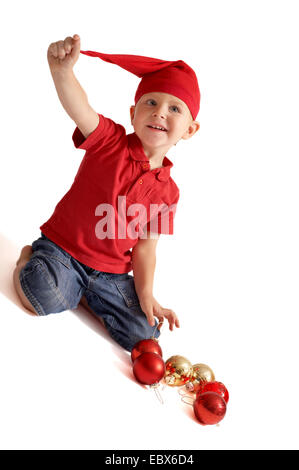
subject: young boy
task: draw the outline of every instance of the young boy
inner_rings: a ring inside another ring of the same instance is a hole
[[[50,219],[40,227],[41,237],[23,248],[13,275],[14,285],[23,305],[32,312],[41,316],[75,308],[81,303],[101,319],[111,336],[129,352],[139,339],[160,335],[155,318],[162,322],[166,317],[170,328],[179,327],[179,321],[172,309],[162,308],[153,295],[153,283],[156,260],[156,247],[160,233],[173,234],[173,218],[180,191],[170,176],[170,170],[173,164],[166,156],[167,151],[180,140],[190,138],[199,130],[199,123],[194,120],[198,111],[200,96],[196,76],[192,69],[182,61],[170,62],[139,56],[101,54],[90,51],[80,51],[80,39],[78,35],[50,44],[47,55],[50,69],[58,95],[63,107],[76,125],[73,137],[75,147],[86,150],[85,154],[71,188],[57,205]],[[127,136],[124,127],[94,111],[73,72],[73,68],[78,59],[80,52],[118,65],[142,78],[135,96],[135,105],[130,108],[131,121],[135,132]],[[133,276],[128,274],[133,269]]]

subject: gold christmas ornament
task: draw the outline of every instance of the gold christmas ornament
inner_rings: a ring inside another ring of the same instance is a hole
[[[186,386],[187,390],[191,392],[196,392],[196,390],[201,382],[210,382],[215,380],[215,376],[213,371],[212,370],[209,366],[205,364],[199,363],[200,364],[195,364],[191,367],[193,367],[193,372],[192,376],[190,380]]]
[[[182,386],[191,379],[193,372],[193,368],[191,362],[183,356],[176,355],[169,358],[165,363],[166,368],[165,377],[165,381],[167,385],[174,386]]]

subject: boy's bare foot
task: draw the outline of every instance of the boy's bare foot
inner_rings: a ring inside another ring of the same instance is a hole
[[[20,272],[30,259],[32,254],[32,247],[31,245],[27,245],[22,248],[20,256],[16,263],[16,268],[14,269],[13,276],[13,280],[16,291],[19,297],[21,302],[26,309],[33,313],[37,314],[37,313],[34,308],[25,295],[22,289],[20,282],[19,275],[20,277]]]
[[[21,253],[19,258],[16,262],[16,266],[18,266],[19,263],[24,261],[27,263],[31,257],[32,253],[32,247],[31,245],[27,245],[22,248]]]

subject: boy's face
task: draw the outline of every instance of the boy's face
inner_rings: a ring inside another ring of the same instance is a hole
[[[188,107],[182,100],[170,94],[159,92],[152,92],[143,95],[139,100],[136,105],[130,107],[131,122],[137,135],[143,144],[148,149],[165,151],[182,139],[189,139],[199,128],[199,123],[193,120],[192,116]],[[165,131],[151,128],[150,126],[160,126],[166,129]]]

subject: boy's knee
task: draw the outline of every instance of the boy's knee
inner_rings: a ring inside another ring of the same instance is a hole
[[[30,310],[39,315],[46,315],[52,313],[58,313],[68,309],[69,307],[58,289],[57,289],[47,266],[42,259],[35,257],[30,259],[27,263],[17,265],[14,274],[14,279],[16,288],[23,305]]]

